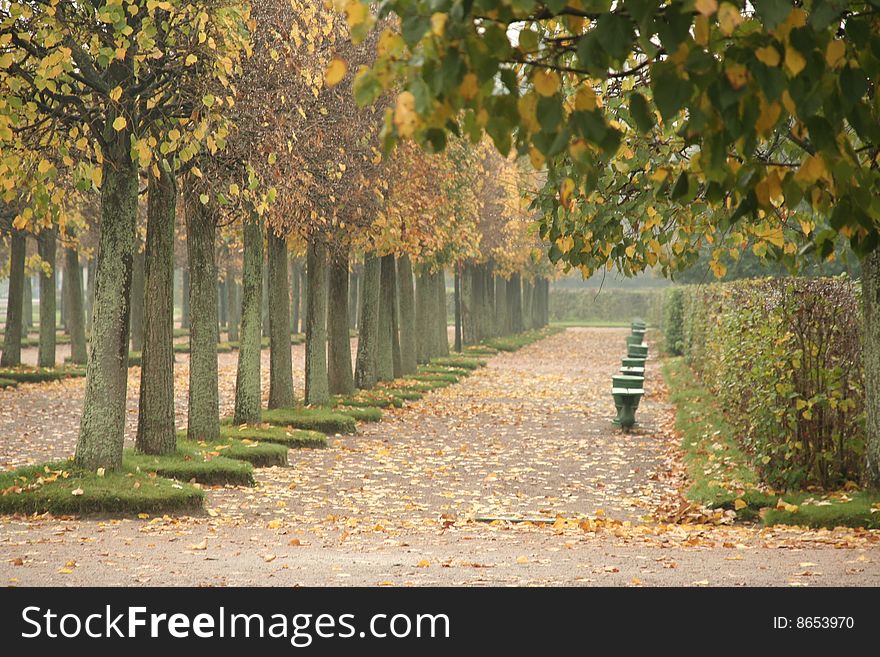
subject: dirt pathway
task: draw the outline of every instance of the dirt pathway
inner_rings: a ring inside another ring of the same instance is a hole
[[[666,462],[672,441],[656,363],[650,363],[638,434],[622,435],[609,424],[615,412],[609,393],[611,375],[617,371],[626,333],[619,329],[571,329],[515,353],[498,355],[472,377],[401,409],[388,412],[382,423],[361,426],[357,436],[333,438],[328,450],[291,452],[291,468],[259,469],[257,488],[210,488],[206,513],[199,516],[131,519],[0,519],[0,582],[13,584],[416,585],[434,584],[689,585],[880,585],[880,532],[846,531],[763,530],[753,526],[667,525],[651,520],[651,511],[676,491]],[[68,392],[47,390],[46,415],[27,419],[42,442]],[[0,446],[0,462],[45,458],[45,453],[14,440]],[[70,453],[71,437],[49,440],[62,453]],[[234,377],[234,355],[221,369],[221,379]],[[3,416],[0,429],[5,437],[16,423]]]

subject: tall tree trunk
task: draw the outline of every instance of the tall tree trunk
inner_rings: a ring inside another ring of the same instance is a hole
[[[11,234],[9,264],[9,279],[3,352],[0,358],[0,366],[19,366],[21,362],[21,353],[23,318],[24,272],[26,245],[25,233],[14,229]]]
[[[328,253],[327,246],[322,239],[313,237],[309,240],[307,258],[308,282],[306,324],[305,400],[308,405],[328,403],[329,399],[329,386],[327,368],[327,267]]]
[[[22,332],[23,336],[27,337],[34,324],[33,317],[33,283],[32,276],[27,272],[24,277],[22,312]]]
[[[268,265],[266,261],[264,261],[262,267],[262,307],[261,311],[262,331],[263,337],[270,337],[269,316],[269,297],[268,274]]]
[[[158,455],[173,453],[176,449],[174,393],[174,354],[173,350],[174,304],[173,300],[175,225],[177,193],[175,176],[160,165],[160,177],[148,175],[147,231],[144,255],[143,302],[143,345],[136,442],[136,449],[142,453]]]
[[[359,332],[355,373],[355,385],[361,389],[369,389],[374,387],[378,381],[377,370],[379,331],[379,318],[381,275],[381,260],[372,253],[365,253],[361,290],[360,315],[358,325]]]
[[[532,311],[533,299],[533,284],[529,281],[526,280],[522,281],[523,317],[523,329],[529,329],[533,328],[532,318],[533,319]]]
[[[474,266],[468,263],[464,265],[462,272],[460,285],[462,337],[463,344],[472,345],[479,342],[476,325],[475,308],[474,271]]]
[[[138,184],[138,171],[129,154],[129,139],[122,131],[113,148],[117,153],[104,153],[100,232],[88,362],[82,416],[75,460],[79,466],[91,470],[101,467],[112,471],[121,467],[125,425],[132,263],[135,248]]]
[[[454,294],[453,298],[454,306],[454,350],[460,354],[462,351],[462,328],[461,301],[461,267],[460,263],[456,263],[454,267]]]
[[[43,367],[55,367],[56,363],[56,258],[57,235],[56,230],[52,228],[41,232],[38,238],[38,249],[41,260],[45,263],[46,267],[41,268],[39,280],[39,313],[40,317],[39,330],[38,366]]]
[[[225,279],[217,281],[217,294],[218,300],[217,304],[218,310],[218,334],[226,330],[228,322],[227,299],[228,294],[226,287],[226,280]]]
[[[91,332],[96,284],[97,258],[94,256],[86,261],[86,270],[84,294],[85,334],[89,336]],[[82,274],[79,279],[82,281]],[[83,289],[81,283],[80,287]]]
[[[395,285],[394,256],[390,254],[381,257],[379,321],[379,344],[377,354],[377,376],[379,381],[391,381],[394,377],[393,348],[394,338],[393,334],[394,324],[393,317],[394,307]]]
[[[348,304],[349,330],[357,330],[358,303],[360,280],[360,275],[353,269],[350,274],[349,283],[349,299]]]
[[[436,355],[444,357],[449,355],[448,332],[446,297],[445,274],[442,268],[434,275],[435,295],[435,305]]]
[[[139,250],[139,245],[135,244],[132,269],[131,300],[131,351],[142,352],[144,343],[144,328],[145,298],[144,294],[145,288],[145,252]]]
[[[61,279],[61,296],[59,300],[59,312],[61,325],[66,335],[70,335],[68,324],[67,296],[68,294],[67,290],[68,278],[66,273],[64,270],[66,260],[64,251],[62,248],[61,261],[62,272]]]
[[[494,310],[495,326],[496,335],[504,335],[510,332],[506,323],[508,318],[507,305],[507,290],[506,285],[507,281],[502,276],[497,276],[494,281],[495,289],[495,306]]]
[[[392,347],[392,356],[393,374],[394,378],[398,378],[402,376],[402,361],[400,339],[400,332],[398,280],[396,261],[392,255],[388,268],[391,272],[390,276],[389,287],[391,291]]]
[[[270,300],[269,305],[270,341],[270,387],[268,408],[288,408],[294,406],[294,397],[292,373],[288,267],[288,255],[286,239],[269,228],[268,233],[268,288]]]
[[[301,266],[299,257],[292,258],[291,267],[291,332],[297,335],[300,331],[300,290]]]
[[[431,320],[434,296],[432,293],[431,276],[430,272],[424,271],[416,275],[416,355],[418,364],[427,364],[432,357],[432,328],[433,324]]]
[[[215,259],[216,220],[211,210],[200,202],[198,198],[190,198],[186,209],[187,243],[190,277],[190,359],[187,438],[191,440],[217,441],[220,436],[217,346],[219,341],[217,303],[217,273]]]
[[[188,330],[190,323],[190,273],[188,265],[185,265],[182,271],[182,278],[181,317],[181,327]]]
[[[329,287],[328,346],[328,374],[329,390],[331,394],[351,395],[355,389],[352,369],[351,346],[349,331],[349,256],[346,252],[331,256],[329,274]]]
[[[251,218],[244,220],[243,255],[241,298],[240,348],[238,356],[234,411],[234,424],[258,424],[261,419],[261,329],[263,244],[262,221],[255,213]]]
[[[514,273],[508,281],[507,286],[508,309],[510,329],[511,333],[518,333],[523,331],[522,299],[521,282],[521,277],[519,273]]]
[[[415,373],[417,369],[415,303],[412,265],[408,254],[403,254],[398,261],[399,326],[399,332],[401,359],[401,376]]]
[[[866,418],[866,441],[867,483],[873,490],[880,490],[880,250],[876,250],[862,259],[862,283],[864,336],[863,363],[865,386]]]
[[[228,317],[227,328],[227,339],[231,342],[239,342],[240,304],[238,289],[238,285],[235,279],[235,274],[231,267],[227,270],[226,289],[227,296],[226,301]]]
[[[64,265],[64,279],[66,283],[66,294],[65,303],[67,310],[67,315],[71,349],[71,362],[75,364],[86,364],[88,360],[82,279],[82,270],[80,266],[78,251],[72,247],[64,249],[65,260]]]
[[[300,305],[300,332],[305,334],[306,328],[308,309],[308,283],[307,260],[307,256],[301,268],[300,285],[300,296],[301,300]]]

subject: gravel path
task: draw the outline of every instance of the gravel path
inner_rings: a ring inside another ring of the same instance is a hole
[[[256,488],[210,488],[204,515],[129,519],[0,519],[0,582],[23,585],[434,585],[880,585],[880,533],[852,530],[814,531],[792,528],[763,529],[751,525],[667,524],[652,515],[678,498],[675,441],[656,362],[649,362],[646,396],[639,411],[640,430],[624,436],[609,423],[615,413],[609,392],[611,375],[617,371],[627,331],[619,329],[570,329],[517,352],[498,355],[472,377],[387,414],[381,423],[360,426],[358,435],[331,438],[331,449],[291,452],[291,468],[259,469]],[[70,454],[75,441],[82,382],[68,382],[0,392],[0,466]],[[236,354],[221,355],[221,400],[230,404]],[[302,350],[295,346],[295,378],[301,391]],[[179,357],[178,388],[185,386],[185,358]]]

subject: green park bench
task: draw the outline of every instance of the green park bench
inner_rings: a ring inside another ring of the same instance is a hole
[[[627,356],[631,358],[643,358],[647,359],[648,353],[648,346],[640,344],[629,344],[627,350]]]
[[[631,328],[633,332],[639,330],[643,332],[647,329],[646,322],[636,319],[631,322]]]
[[[612,394],[617,411],[617,417],[612,422],[625,430],[629,430],[636,425],[635,414],[641,398],[644,394],[644,378],[639,376],[623,375],[612,376]]]

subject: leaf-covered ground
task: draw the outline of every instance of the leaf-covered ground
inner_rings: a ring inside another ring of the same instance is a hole
[[[683,469],[657,363],[649,363],[648,394],[639,411],[640,431],[626,436],[611,426],[610,378],[619,366],[626,329],[570,329],[515,353],[498,355],[468,379],[400,409],[386,410],[382,423],[361,425],[357,436],[331,437],[331,449],[291,451],[291,468],[258,469],[256,488],[208,488],[207,512],[199,516],[126,519],[7,518],[0,520],[0,582],[11,584],[425,585],[430,584],[479,585],[880,585],[880,533],[854,530],[812,530],[734,525],[722,513],[710,514],[682,503]],[[0,391],[0,465],[6,467],[69,454],[75,444],[82,380]],[[231,405],[236,354],[221,354],[221,404]],[[184,418],[186,357],[178,354],[179,420]],[[301,391],[302,347],[294,347],[295,375]],[[136,409],[136,390],[130,392],[130,409]]]

